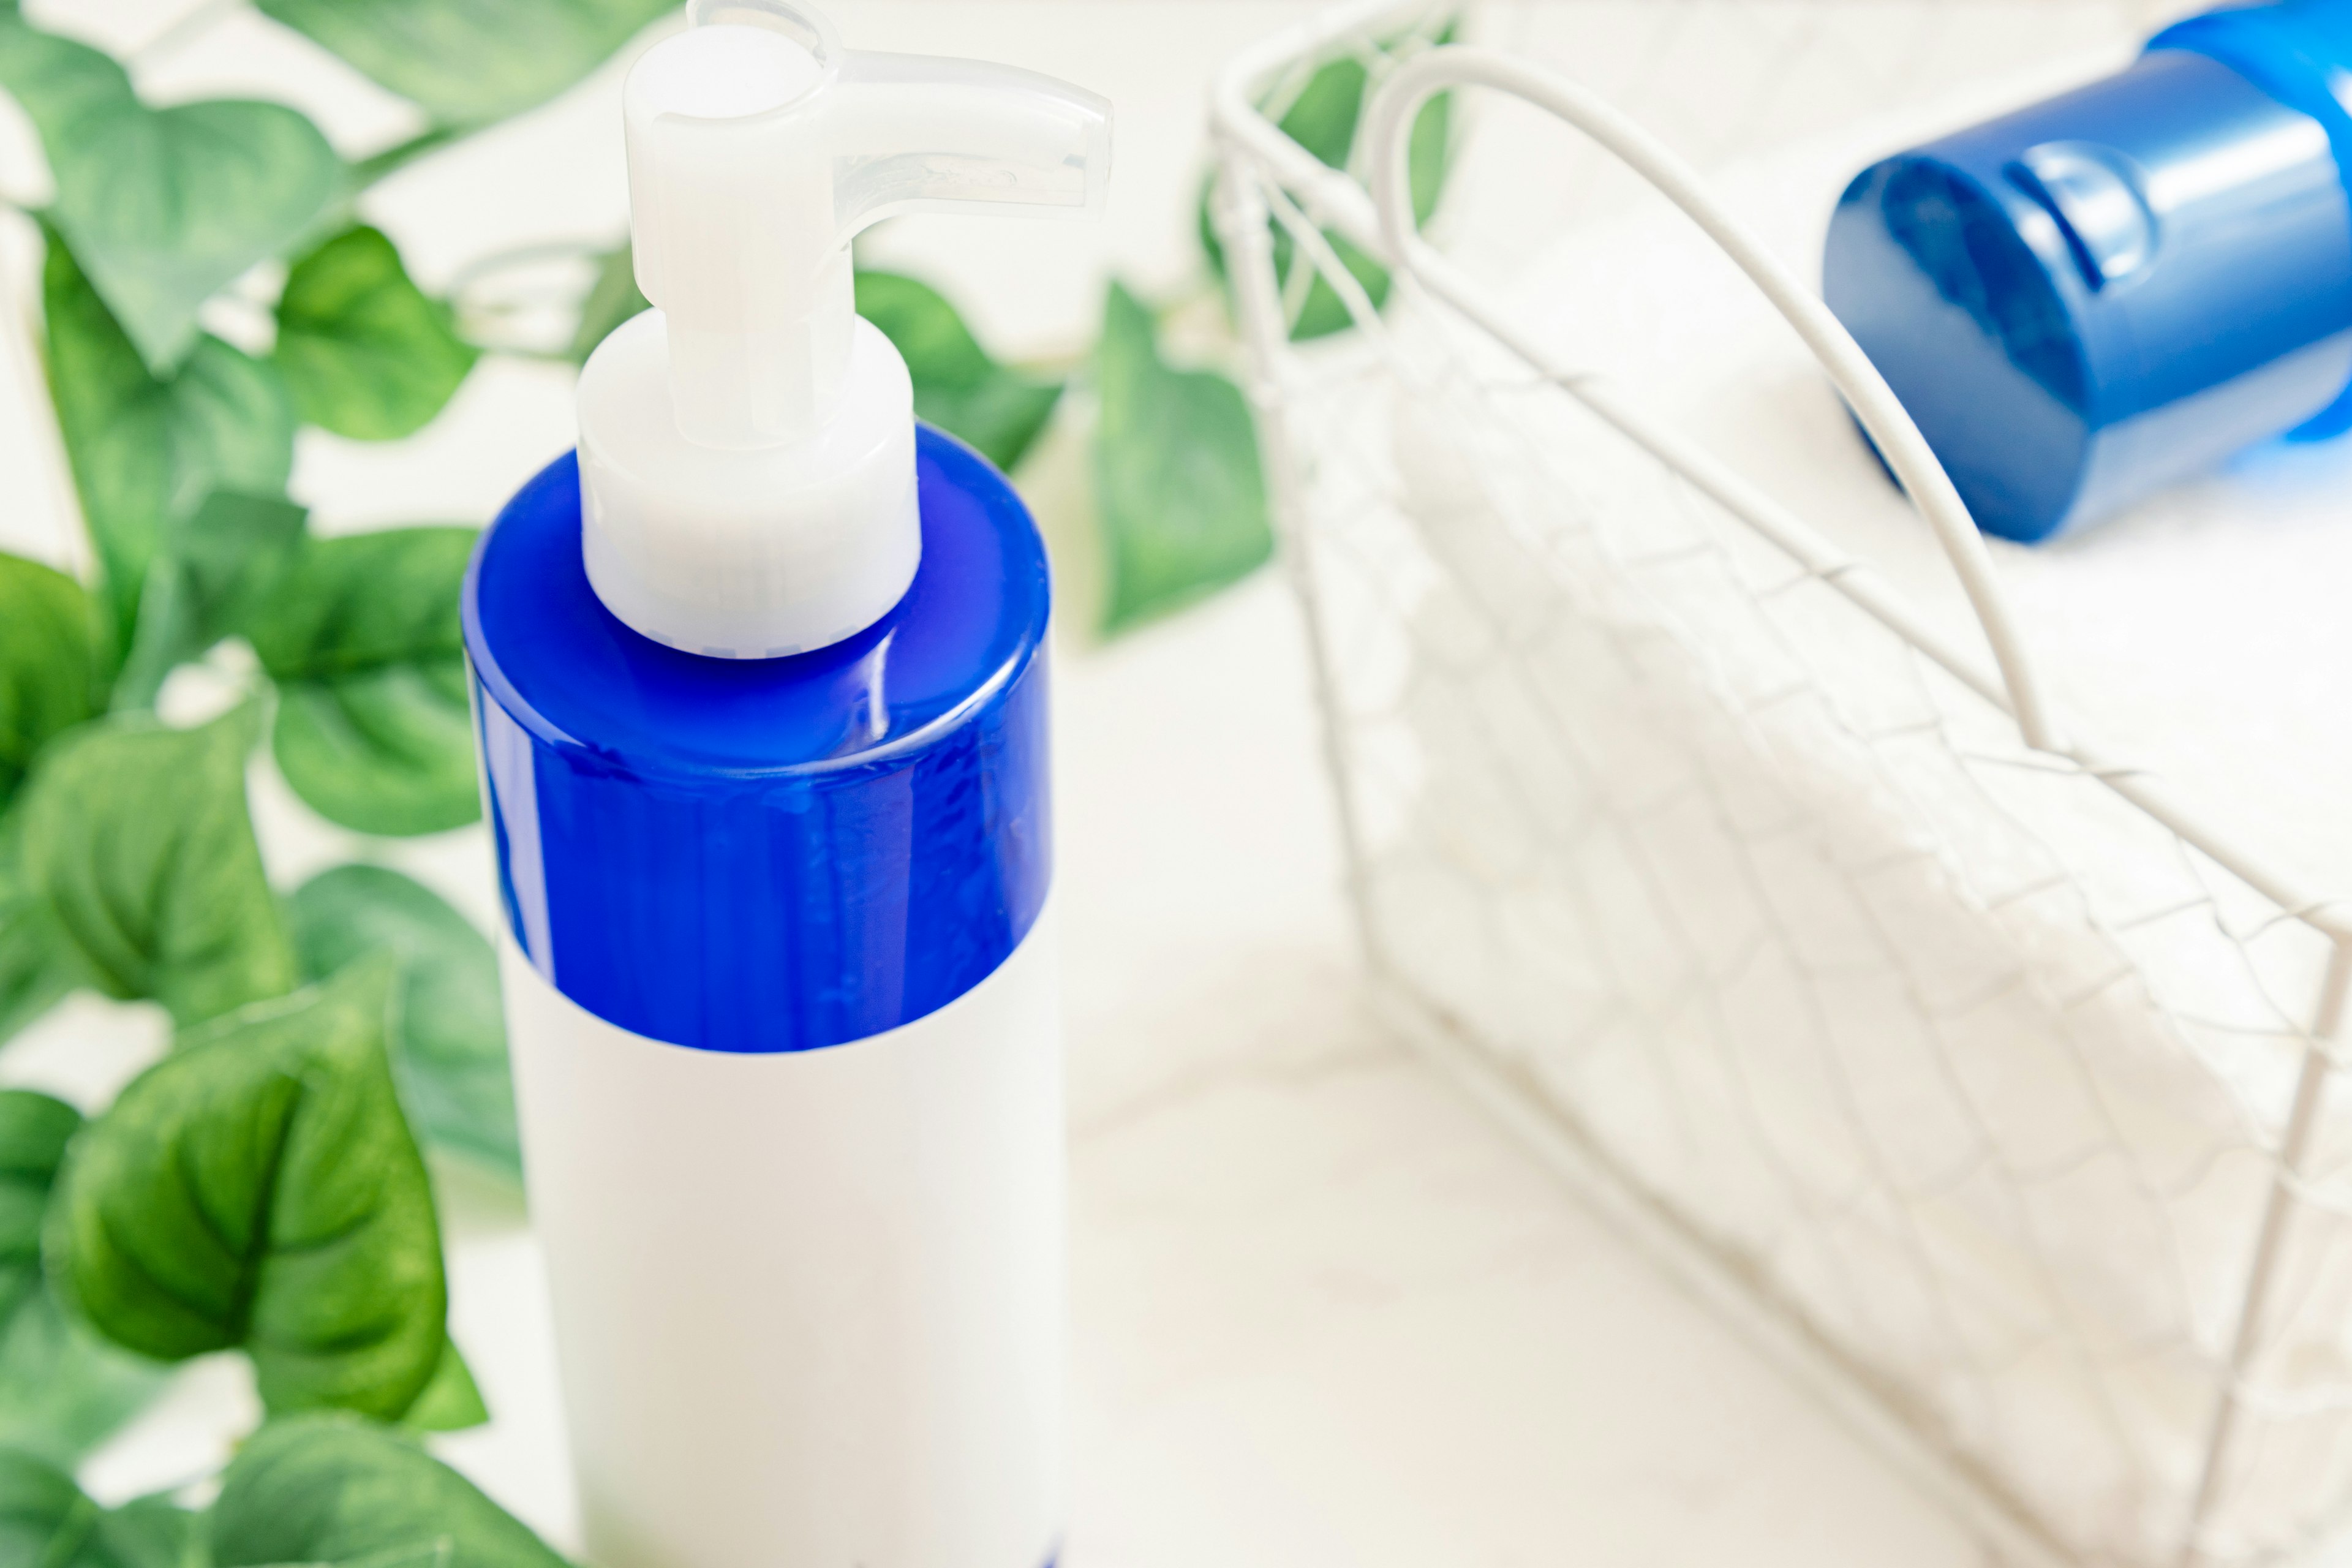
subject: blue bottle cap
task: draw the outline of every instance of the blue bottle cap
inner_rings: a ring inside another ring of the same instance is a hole
[[[651,641],[618,620],[592,588],[583,563],[580,471],[567,454],[518,491],[482,539],[464,590],[463,615],[493,841],[508,926],[524,955],[559,991],[593,1015],[646,1037],[709,1050],[762,1053],[819,1048],[882,1033],[944,1006],[995,971],[1038,919],[1051,876],[1045,637],[1051,593],[1043,542],[1016,493],[977,453],[924,426],[916,450],[923,555],[911,588],[889,615],[857,636],[810,653],[763,660],[707,658]]]
[[[1906,405],[1987,532],[2041,541],[2280,431],[2331,436],[2352,423],[2352,211],[2344,170],[2352,167],[2352,119],[2326,88],[2352,58],[2352,0],[2284,0],[2280,4],[2211,13],[2166,30],[2131,67],[2110,78],[1876,163],[1851,183],[1832,216],[1824,261],[1824,297]]]

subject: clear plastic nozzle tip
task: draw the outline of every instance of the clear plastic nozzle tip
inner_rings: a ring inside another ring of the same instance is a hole
[[[625,111],[635,272],[646,297],[667,316],[671,390],[679,433],[698,446],[744,450],[800,441],[830,422],[847,374],[855,321],[848,241],[874,221],[911,212],[987,209],[1082,216],[1100,210],[1109,169],[1109,103],[1097,95],[1034,72],[968,60],[845,51],[819,14],[784,0],[692,0],[688,29],[648,49],[627,79]]]

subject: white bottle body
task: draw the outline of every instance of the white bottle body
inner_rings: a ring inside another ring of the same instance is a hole
[[[819,1049],[758,1054],[705,1051],[647,1039],[594,1016],[554,989],[504,936],[501,966],[532,1221],[544,1248],[588,1559],[602,1568],[1042,1568],[1055,1557],[1062,1523],[1065,1136],[1055,941],[1051,908],[989,976],[941,1009],[884,1034]]]

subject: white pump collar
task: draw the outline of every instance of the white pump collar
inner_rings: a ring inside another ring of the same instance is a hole
[[[1077,216],[1099,212],[1108,172],[1108,103],[1095,95],[1035,73],[971,61],[845,51],[821,16],[788,0],[691,0],[688,29],[650,48],[629,73],[624,101],[636,279],[660,319],[608,341],[584,369],[581,390],[584,547],[593,583],[609,608],[642,634],[691,651],[751,658],[824,646],[871,625],[902,595],[916,559],[910,390],[894,349],[855,318],[848,241],[870,223],[906,213],[985,210]]]

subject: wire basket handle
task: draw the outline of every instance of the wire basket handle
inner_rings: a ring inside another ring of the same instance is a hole
[[[1806,343],[1853,409],[1949,558],[1992,652],[2011,710],[2026,743],[2044,752],[2065,752],[2032,658],[1978,528],[1943,468],[1889,386],[1827,306],[1726,210],[1697,173],[1658,140],[1601,99],[1555,72],[1491,49],[1444,45],[1414,57],[1381,86],[1369,109],[1370,187],[1385,247],[1397,265],[1546,376],[1567,384],[1576,379],[1525,338],[1475,288],[1417,234],[1410,192],[1407,144],[1417,111],[1427,100],[1450,87],[1480,85],[1511,94],[1556,116],[1591,137],[1671,200],[1738,264]]]

